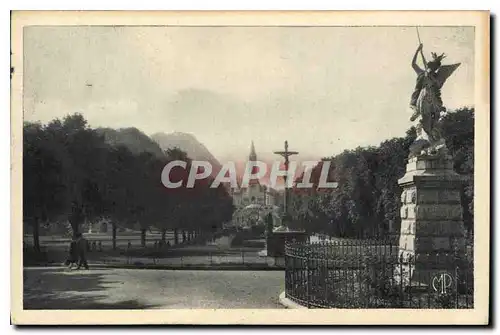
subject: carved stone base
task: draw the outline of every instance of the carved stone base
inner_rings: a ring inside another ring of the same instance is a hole
[[[407,281],[429,285],[433,278],[444,272],[448,273],[453,277],[465,254],[465,231],[463,222],[460,192],[462,185],[462,177],[453,171],[453,163],[450,156],[418,156],[409,159],[406,169],[406,173],[398,182],[403,189],[401,197],[401,231],[399,245],[399,256],[406,265],[401,267],[399,272],[403,271],[403,278]]]

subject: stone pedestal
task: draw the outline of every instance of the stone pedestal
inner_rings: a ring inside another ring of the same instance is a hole
[[[453,164],[450,156],[422,156],[410,158],[406,168],[406,173],[398,182],[403,189],[401,197],[401,228],[399,246],[399,256],[403,261],[403,279],[412,286],[417,285],[432,285],[433,279],[438,286],[443,283],[438,280],[449,280],[449,277],[443,277],[442,273],[448,273],[455,281],[457,268],[464,259],[465,251],[465,232],[462,215],[461,195],[462,179],[453,169]]]

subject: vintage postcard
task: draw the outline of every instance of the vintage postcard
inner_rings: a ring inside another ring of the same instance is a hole
[[[12,118],[11,316],[13,324],[334,324],[353,325],[409,324],[416,325],[443,324],[485,325],[489,323],[490,229],[489,167],[490,163],[489,13],[477,11],[361,12],[16,12],[12,13]]]

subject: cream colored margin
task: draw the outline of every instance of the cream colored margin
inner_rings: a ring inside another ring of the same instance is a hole
[[[28,12],[12,12],[12,48],[15,71],[12,81],[11,140],[11,209],[11,319],[14,324],[215,324],[482,324],[488,323],[490,222],[490,199],[489,195],[490,167],[490,97],[489,78],[490,68],[489,53],[489,12],[469,11],[399,11],[287,12],[151,12],[102,11],[72,12],[52,11]],[[22,101],[23,27],[30,25],[241,25],[267,25],[271,26],[286,25],[368,26],[372,25],[435,26],[458,25],[475,26],[475,158],[475,308],[471,310],[316,310],[272,310],[262,309],[248,310],[244,309],[218,310],[131,310],[109,311],[96,310],[82,311],[57,310],[51,311],[26,311],[22,309],[23,289],[22,250]]]

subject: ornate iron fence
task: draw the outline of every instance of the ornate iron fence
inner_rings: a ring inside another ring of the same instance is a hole
[[[460,258],[457,253],[452,254],[422,255],[418,258],[410,257],[398,257],[398,247],[394,238],[380,240],[357,240],[341,239],[315,243],[288,243],[285,247],[285,289],[286,297],[297,303],[310,308],[473,308],[473,256],[471,247],[466,247]]]

